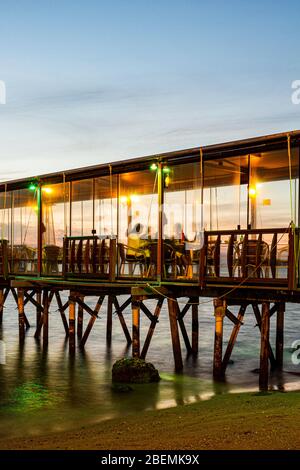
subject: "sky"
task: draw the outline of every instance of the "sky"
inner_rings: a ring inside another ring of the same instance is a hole
[[[42,0],[0,0],[0,79],[6,86],[6,104],[0,104],[0,181],[134,157],[199,146],[300,128],[300,106],[292,103],[292,82],[300,79],[299,45],[300,34],[299,21],[300,1],[190,0]]]

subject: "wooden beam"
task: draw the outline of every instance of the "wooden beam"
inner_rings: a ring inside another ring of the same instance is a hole
[[[110,347],[112,340],[112,326],[113,306],[113,297],[112,295],[108,295],[107,300],[107,312],[106,331],[106,339],[107,345],[109,345]]]
[[[176,299],[169,296],[168,301],[169,318],[171,334],[172,341],[173,353],[175,365],[175,370],[178,372],[182,370],[183,366],[181,350],[179,334],[177,316],[178,311],[176,305]]]
[[[3,318],[4,302],[4,290],[2,289],[0,289],[0,326],[3,322]]]
[[[268,368],[269,364],[268,357],[269,359],[269,341],[270,323],[270,319],[269,312],[270,306],[269,302],[263,302],[262,305],[261,330],[261,337],[260,360],[259,384],[260,390],[268,390],[268,382],[269,372]]]
[[[79,345],[81,349],[83,349],[85,345],[90,333],[97,318],[97,316],[99,312],[105,298],[105,295],[101,296],[100,296],[97,302],[95,309],[95,314],[91,316],[85,331]]]
[[[215,327],[214,354],[213,367],[213,374],[214,378],[218,380],[222,377],[222,357],[223,335],[223,323],[226,311],[226,301],[218,299],[214,299],[214,305]]]
[[[83,323],[84,311],[82,305],[79,305],[78,303],[77,321],[77,336],[79,340],[81,340],[83,332]],[[84,302],[84,296],[81,297],[82,302]]]
[[[63,306],[61,299],[59,291],[56,291],[55,294],[56,299],[58,307],[61,317],[67,338],[69,335],[69,329],[67,319],[65,314],[65,310],[67,309],[69,305],[69,301],[67,301]]]
[[[24,308],[24,289],[18,289],[17,297],[18,307],[19,328],[19,338],[21,342],[23,342],[25,338],[25,327]]]
[[[180,311],[177,299],[175,303],[177,312],[177,318],[178,322],[182,335],[186,348],[188,354],[192,353],[192,348],[187,331],[185,327],[184,321],[180,314]]]
[[[252,303],[252,305],[255,316],[259,330],[261,331],[261,323],[262,321],[258,305],[256,304],[258,303]],[[271,346],[269,341],[269,347],[268,345],[269,353],[269,358],[272,370],[276,368],[276,360]]]
[[[123,314],[121,310],[116,296],[114,294],[113,299],[113,303],[115,307],[120,323],[125,336],[129,345],[132,343],[132,339],[131,337],[124,318]]]
[[[132,354],[133,358],[139,358],[140,356],[140,301],[136,299],[133,298],[132,301]]]
[[[145,340],[141,354],[141,358],[145,360],[148,351],[153,334],[156,326],[158,322],[158,320],[164,300],[164,298],[163,297],[158,300],[155,310],[154,314],[152,317],[151,323]]]
[[[276,322],[276,367],[280,370],[282,370],[283,364],[283,358],[284,336],[284,320],[285,308],[285,304],[284,302],[280,302],[278,306]]]
[[[199,340],[199,298],[195,297],[190,299],[192,306],[191,304],[192,310],[192,352],[194,355],[198,354]]]
[[[241,326],[244,323],[242,323],[247,306],[248,305],[241,305],[236,319],[237,321],[234,325],[228,344],[223,358],[222,365],[222,373],[224,374],[228,365],[234,346]]]
[[[76,307],[76,299],[73,293],[70,293],[69,300],[69,352],[72,356],[73,355],[75,354],[75,327]]]
[[[43,295],[43,346],[45,349],[48,345],[49,327],[49,293],[47,289],[45,289]]]

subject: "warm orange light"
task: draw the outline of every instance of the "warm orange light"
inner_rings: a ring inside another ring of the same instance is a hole
[[[250,187],[249,190],[249,195],[251,198],[255,198],[257,194],[256,188],[252,187]]]
[[[53,191],[53,189],[49,187],[43,187],[42,190],[44,192],[47,194],[51,194]]]
[[[139,199],[138,195],[134,194],[132,194],[131,196],[130,194],[130,198],[131,202],[138,202],[139,200]]]
[[[120,198],[120,202],[124,204],[128,203],[127,202],[127,196],[121,196]]]

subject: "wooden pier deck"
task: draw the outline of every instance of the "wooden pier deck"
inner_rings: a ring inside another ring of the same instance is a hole
[[[215,338],[212,370],[215,378],[222,381],[247,310],[252,309],[259,330],[261,343],[259,384],[261,389],[267,389],[270,368],[282,370],[285,304],[289,302],[300,303],[299,272],[299,185],[300,131],[293,132],[148,157],[5,183],[0,188],[4,237],[0,241],[0,324],[3,318],[3,310],[8,294],[12,295],[18,307],[20,341],[24,341],[29,323],[26,314],[26,306],[31,303],[36,309],[35,338],[42,338],[43,346],[47,348],[49,332],[49,307],[56,301],[65,333],[68,338],[70,354],[74,354],[77,346],[83,349],[106,299],[106,338],[109,345],[113,337],[113,311],[120,322],[126,343],[132,345],[132,356],[145,359],[161,313],[162,306],[167,304],[176,372],[183,369],[181,339],[188,354],[197,355],[199,350],[199,320],[202,305],[210,303],[215,320]],[[232,322],[232,333],[223,352],[223,321]],[[270,319],[276,314],[276,338],[274,349],[270,343]],[[145,338],[141,338],[140,325],[141,314],[149,320],[149,327]],[[277,202],[281,216],[272,205],[279,192],[283,201]],[[126,308],[131,308],[132,313],[130,325],[124,315]],[[153,312],[144,302],[149,299],[156,300]],[[142,228],[141,219],[148,225],[141,236]],[[266,186],[265,194],[258,194],[262,185]],[[90,319],[84,330],[84,314]],[[86,300],[96,298],[93,308]],[[231,306],[240,306],[235,315]],[[67,301],[63,302],[62,293],[67,294]],[[187,318],[192,327],[189,332]],[[21,242],[15,241],[17,233]],[[30,243],[23,243],[30,236]]]

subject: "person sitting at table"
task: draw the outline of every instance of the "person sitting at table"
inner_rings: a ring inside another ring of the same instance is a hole
[[[142,224],[137,223],[133,228],[128,234],[128,238],[127,243],[128,247],[127,252],[127,259],[133,258],[132,259],[144,258],[146,259],[150,257],[149,250],[146,249],[147,244],[148,244],[143,233],[144,228]]]

